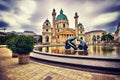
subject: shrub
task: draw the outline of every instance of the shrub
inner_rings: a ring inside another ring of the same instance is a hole
[[[0,36],[0,45],[5,45],[6,40],[7,42],[8,37],[6,36]]]
[[[20,54],[28,54],[32,51],[34,47],[34,43],[35,39],[33,37],[29,36],[15,36],[17,37],[13,37],[13,38],[9,40],[8,44],[8,48],[9,48],[14,52]]]

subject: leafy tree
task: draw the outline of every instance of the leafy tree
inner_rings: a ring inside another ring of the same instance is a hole
[[[100,37],[101,36],[97,35],[97,40],[98,44],[100,41]]]
[[[0,45],[5,45],[6,41],[8,38],[7,36],[0,36]]]
[[[92,40],[94,44],[97,40],[96,36],[94,35],[92,39]]]
[[[102,41],[106,42],[110,42],[114,40],[114,37],[109,33],[107,34],[103,34],[101,38]]]
[[[0,44],[2,45],[6,45],[9,40],[16,36],[18,36],[13,33],[10,34],[9,34],[5,36],[0,36]]]
[[[101,40],[105,42],[106,42],[106,34],[104,32],[102,36],[101,35]]]
[[[13,38],[19,36],[13,33],[11,33],[6,36],[7,38],[5,44],[9,45],[8,44],[8,42]]]
[[[109,32],[108,35],[107,34],[109,42],[113,41],[114,39],[114,38]]]

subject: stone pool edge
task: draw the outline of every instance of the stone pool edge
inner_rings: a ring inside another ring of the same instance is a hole
[[[33,50],[33,52],[38,54],[45,55],[53,56],[60,57],[72,58],[83,59],[96,60],[100,60],[113,61],[120,61],[120,58],[116,57],[110,58],[112,57],[103,57],[89,56],[83,56],[79,55],[81,56],[77,55],[72,55],[60,54],[48,53],[42,52],[35,50]]]

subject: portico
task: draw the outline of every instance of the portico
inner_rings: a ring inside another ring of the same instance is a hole
[[[70,29],[66,30],[65,30],[59,33],[57,37],[57,42],[62,42],[63,43],[69,38],[73,36],[75,36],[75,31]]]

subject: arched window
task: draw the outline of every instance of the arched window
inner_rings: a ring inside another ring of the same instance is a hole
[[[80,38],[83,40],[83,37]]]
[[[45,24],[48,26],[48,23]]]
[[[46,32],[48,32],[48,29],[46,29]]]
[[[58,29],[58,25],[57,23],[57,27]]]
[[[46,42],[49,42],[49,38],[50,37],[46,36]]]
[[[81,33],[82,35],[82,30]]]
[[[63,28],[65,28],[65,24],[63,24]]]

